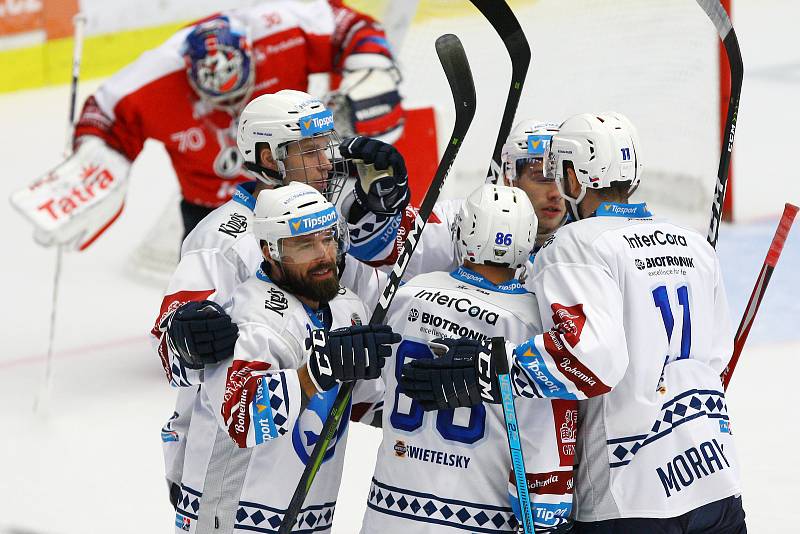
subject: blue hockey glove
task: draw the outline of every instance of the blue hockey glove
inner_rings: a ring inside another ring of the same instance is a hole
[[[319,392],[330,390],[338,383],[379,378],[386,358],[391,356],[392,350],[389,345],[400,342],[401,338],[399,334],[393,333],[390,327],[385,325],[359,325],[327,331],[321,329],[312,331],[310,338],[305,341],[308,352],[307,371]]]
[[[489,342],[481,342],[470,339],[445,339],[439,338],[429,342],[434,353],[444,352],[443,356],[433,359],[414,359],[403,366],[400,386],[405,394],[419,402],[425,411],[449,409],[474,406],[482,402],[500,403],[501,399],[497,374],[492,364]]]
[[[361,160],[366,164],[373,165],[377,172],[392,168],[392,175],[372,181],[368,187],[369,191],[364,191],[363,181],[369,179],[363,176],[357,181],[354,188],[356,201],[363,210],[381,215],[394,215],[401,212],[409,203],[410,197],[407,172],[403,156],[394,146],[372,138],[359,136],[343,140],[340,146],[340,152],[343,157]]]
[[[189,302],[178,307],[174,313],[169,317],[167,327],[167,340],[170,348],[177,356],[184,366],[191,369],[202,369],[204,365],[216,363],[232,356],[235,344],[238,337],[238,328],[223,309],[216,303],[207,300],[196,302]]]

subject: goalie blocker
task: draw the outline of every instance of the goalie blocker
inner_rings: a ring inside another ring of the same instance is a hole
[[[110,148],[99,138],[90,136],[84,139],[72,155],[28,186],[13,193],[10,198],[11,205],[24,216],[34,227],[34,240],[44,246],[64,245],[66,249],[80,251],[88,247],[114,222],[123,209],[129,171],[131,164],[123,155]]]

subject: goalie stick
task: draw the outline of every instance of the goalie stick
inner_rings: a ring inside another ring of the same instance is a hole
[[[696,0],[713,23],[722,41],[729,62],[731,79],[731,91],[728,106],[725,126],[721,143],[721,152],[713,202],[711,208],[711,217],[707,237],[708,242],[715,248],[718,238],[719,228],[725,196],[733,145],[743,78],[743,66],[741,54],[737,37],[729,17],[719,0]]]
[[[451,89],[455,107],[456,119],[450,139],[416,217],[413,228],[404,242],[402,250],[390,274],[370,320],[370,324],[379,324],[383,322],[413,252],[440,193],[442,187],[474,117],[476,102],[474,84],[468,61],[460,41],[455,35],[445,34],[436,39],[436,50]],[[349,403],[353,388],[353,382],[339,385],[339,391],[287,509],[279,529],[279,533],[288,534],[294,525],[330,442],[335,434],[344,413]]]
[[[521,96],[522,89],[531,59],[531,52],[528,42],[522,29],[512,10],[505,1],[501,2],[494,0],[469,0],[479,10],[490,23],[503,41],[511,60],[512,70],[510,86],[487,176],[493,183],[497,184],[501,174],[501,150],[509,135]]]
[[[34,412],[39,411],[45,404],[51,388],[54,346],[54,339],[56,323],[58,297],[64,250],[64,245],[58,244],[56,250],[56,258],[54,271],[49,326],[48,348],[45,364],[45,376],[39,392],[34,401]],[[68,157],[72,151],[72,140],[75,121],[78,87],[82,54],[83,40],[86,16],[79,12],[73,19],[74,29],[73,53],[70,88],[70,99],[66,139],[64,153],[64,157]]]
[[[515,483],[520,510],[521,520],[524,534],[534,534],[533,514],[528,490],[524,460],[520,439],[513,393],[503,337],[492,337],[491,342],[491,354],[494,368],[497,373],[502,402],[502,406]]]
[[[737,364],[755,317],[783,248],[786,239],[798,210],[797,206],[787,203],[785,207],[767,254],[737,330],[734,340],[734,349],[730,361],[720,376],[725,390],[727,390],[731,377]]]

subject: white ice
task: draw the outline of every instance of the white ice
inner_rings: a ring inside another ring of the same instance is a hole
[[[103,239],[84,253],[64,258],[58,309],[53,383],[44,414],[31,410],[43,380],[55,253],[32,244],[30,227],[6,203],[0,211],[0,241],[5,247],[0,292],[4,300],[0,320],[3,347],[0,357],[0,532],[21,534],[171,532],[174,520],[164,486],[159,429],[172,411],[175,392],[166,385],[160,365],[146,337],[161,299],[161,288],[137,284],[122,274],[128,252],[138,243],[177,186],[163,151],[153,143],[136,163],[125,214]],[[800,202],[800,179],[795,161],[800,87],[800,47],[783,45],[800,9],[790,1],[739,1],[735,20],[747,67],[736,153],[737,208],[746,222],[722,227],[719,248],[733,318],[738,321],[758,272],[784,201]],[[788,240],[729,391],[728,403],[743,465],[744,499],[751,533],[787,532],[795,528],[800,515],[796,506],[800,469],[791,452],[800,439],[800,427],[793,421],[795,381],[800,372],[800,298],[795,273],[800,272],[800,227]],[[0,96],[2,126],[0,199],[59,161],[63,143],[68,89],[57,87]],[[358,531],[380,432],[355,426],[351,430],[344,482],[333,531],[342,534]],[[82,85],[82,97],[96,87],[96,82]]]

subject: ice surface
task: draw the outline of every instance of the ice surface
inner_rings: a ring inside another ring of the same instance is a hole
[[[5,300],[0,317],[5,346],[0,353],[0,522],[0,532],[55,534],[171,532],[174,516],[166,500],[159,430],[172,411],[174,394],[167,384],[146,336],[159,305],[162,288],[137,284],[122,274],[129,250],[136,246],[177,187],[163,150],[151,143],[135,165],[125,214],[103,239],[83,254],[65,256],[59,300],[54,383],[45,414],[33,414],[32,405],[43,379],[55,253],[32,244],[29,227],[7,204],[0,211],[0,239],[4,246],[1,292]],[[784,201],[800,202],[800,180],[793,159],[797,134],[800,47],[780,45],[800,12],[795,1],[738,1],[735,23],[742,46],[746,71],[735,161],[737,176],[737,207],[749,222],[721,228],[719,248],[733,319],[738,322],[767,249]],[[795,273],[800,272],[800,228],[796,228],[788,241],[731,386],[728,403],[742,459],[746,506],[751,533],[784,532],[800,518],[796,503],[799,468],[790,455],[794,443],[800,442],[800,427],[793,422],[795,379],[800,373],[800,293]],[[63,145],[67,88],[57,87],[0,96],[2,178],[0,199],[59,161]],[[333,532],[347,534],[358,531],[380,431],[353,425],[345,477]],[[85,83],[81,92],[84,97],[97,83]]]

